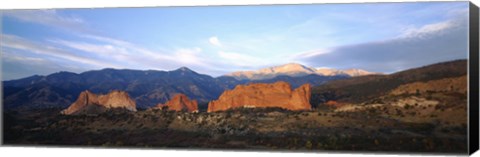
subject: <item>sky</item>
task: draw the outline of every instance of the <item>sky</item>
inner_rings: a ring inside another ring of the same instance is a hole
[[[36,75],[46,75],[61,71],[80,73],[85,71],[109,68],[147,70],[174,70],[185,66],[197,72],[215,77],[236,71],[252,70],[289,63],[299,63],[310,67],[343,69],[356,68],[374,72],[390,73],[430,64],[458,59],[466,59],[468,55],[468,2],[424,2],[420,3],[376,3],[297,5],[229,6],[175,7],[70,9],[40,10],[1,10],[1,36],[2,80],[10,80]]]

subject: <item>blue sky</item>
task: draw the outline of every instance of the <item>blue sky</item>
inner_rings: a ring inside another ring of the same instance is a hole
[[[370,71],[389,73],[443,61],[467,58],[468,16],[468,2],[427,2],[423,3],[379,3],[345,4],[292,5],[256,6],[169,7],[147,8],[61,9],[51,10],[16,10],[2,11],[2,80],[8,80],[30,76],[35,74],[44,75],[60,71],[80,72],[105,68],[171,70],[184,66],[201,73],[218,76],[235,71],[256,69],[294,62],[313,67],[325,67],[341,69],[358,68]]]

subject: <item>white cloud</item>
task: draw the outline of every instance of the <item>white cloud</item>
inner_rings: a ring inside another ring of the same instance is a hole
[[[176,50],[174,55],[177,60],[178,61],[184,64],[205,65],[203,60],[200,56],[200,54],[202,51],[202,49],[197,47],[192,49],[184,48],[178,49]]]
[[[51,42],[64,46],[75,49],[80,50],[89,54],[102,57],[106,59],[127,60],[129,59],[129,54],[128,49],[124,48],[125,47],[120,47],[116,45],[108,44],[94,44],[82,42],[77,42],[55,39],[57,40],[48,40]]]
[[[51,10],[22,10],[6,11],[3,15],[15,18],[19,20],[72,31],[74,35],[82,37],[81,41],[73,41],[65,39],[56,39],[46,43],[36,43],[23,39],[18,42],[7,35],[7,41],[2,41],[2,46],[44,55],[70,61],[101,67],[125,67],[135,69],[146,69],[169,70],[183,66],[194,66],[201,71],[210,72],[215,68],[225,71],[248,67],[258,67],[263,65],[295,61],[305,61],[317,66],[322,66],[345,65],[356,63],[386,62],[392,63],[393,61],[385,58],[394,56],[400,60],[412,56],[409,60],[420,59],[413,53],[425,53],[422,51],[434,51],[445,54],[454,47],[448,44],[438,45],[438,43],[445,43],[449,37],[435,39],[441,42],[430,42],[424,41],[425,45],[412,44],[412,40],[424,40],[424,38],[432,38],[434,34],[445,36],[446,31],[457,27],[459,23],[447,21],[407,28],[398,38],[382,40],[389,37],[398,35],[398,30],[411,22],[405,18],[419,18],[414,21],[421,21],[429,18],[420,18],[416,16],[431,17],[438,17],[445,14],[434,10],[444,10],[450,14],[457,14],[466,15],[468,9],[458,11],[450,9],[450,5],[444,5],[445,9],[418,9],[422,12],[405,11],[400,8],[386,8],[378,7],[372,12],[367,11],[343,12],[332,14],[319,14],[319,16],[305,16],[306,20],[293,25],[276,26],[271,29],[259,31],[242,31],[237,34],[221,35],[222,41],[215,35],[207,39],[209,43],[223,51],[210,51],[212,47],[195,48],[196,45],[192,46],[172,45],[181,47],[162,51],[151,49],[126,41],[96,34],[87,22],[66,12]],[[395,68],[411,62],[396,62]],[[376,67],[385,69],[390,68],[379,63]],[[441,55],[431,55],[431,59]],[[333,25],[339,21],[342,25]],[[383,14],[374,14],[381,11]],[[291,52],[300,52],[293,55]]]
[[[330,66],[337,69],[358,68],[378,72],[389,73],[430,64],[458,59],[467,59],[468,37],[468,24],[466,16],[462,16],[440,22],[427,24],[404,32],[401,36],[385,40],[380,40],[356,44],[344,45],[330,48],[329,53],[310,53],[297,55],[296,59],[305,62],[311,66]]]
[[[115,63],[120,64],[127,68],[133,67],[144,68],[156,69],[161,70],[166,70],[160,66],[159,67],[159,63],[166,62],[171,63],[175,57],[171,56],[165,55],[159,52],[155,52],[138,47],[130,43],[126,42],[114,42],[117,41],[113,39],[107,40],[103,43],[91,43],[75,41],[69,41],[57,39],[53,40],[49,40],[50,42],[76,50],[78,50],[83,53],[90,57],[101,58],[104,62],[111,63]],[[102,39],[99,37],[95,39]]]
[[[130,46],[134,45],[126,41],[112,38],[107,37],[103,36],[93,35],[87,34],[85,35],[79,35],[84,38],[91,39],[102,42],[107,43],[118,45],[129,46]]]
[[[77,42],[62,40],[50,40],[51,42],[59,44],[72,48],[88,52],[94,52],[105,55],[112,55],[121,54],[125,54],[127,53],[125,48],[121,47],[119,47],[109,44],[94,44],[82,42]]]
[[[83,37],[87,39],[93,39],[93,40],[102,42],[108,45],[111,45],[117,49],[121,49],[124,54],[130,54],[133,56],[141,56],[146,57],[150,59],[167,60],[174,60],[175,58],[163,52],[155,51],[150,50],[137,45],[126,41],[107,37],[103,36],[91,35],[81,35],[81,37]],[[99,46],[103,46],[104,45],[98,44]]]
[[[90,36],[82,36],[88,39],[92,39],[97,42],[99,41],[103,43],[96,44],[84,42],[59,40],[58,39],[52,40],[48,40],[53,43],[79,50],[92,56],[102,57],[107,62],[121,64],[128,67],[134,67],[138,69],[146,69],[144,68],[159,70],[171,70],[183,66],[191,66],[202,67],[207,70],[210,62],[204,58],[207,58],[201,55],[202,49],[198,47],[192,48],[180,48],[166,52],[152,50],[143,48],[132,43],[116,39],[105,37],[89,35]]]
[[[331,52],[333,51],[330,49],[317,49],[319,50],[314,50],[303,52],[298,53],[294,53],[294,54],[289,56],[289,57],[294,58],[306,58],[310,57],[317,56],[330,53]]]
[[[91,65],[98,67],[112,67],[117,68],[121,66],[111,64],[91,58],[80,56],[60,48],[42,44],[33,42],[18,36],[6,34],[2,34],[2,41],[0,44],[2,48],[10,48],[20,50],[28,51],[34,53],[48,56],[65,60]]]
[[[444,21],[442,22],[435,23],[424,25],[418,28],[410,28],[405,30],[400,36],[400,37],[407,38],[422,38],[427,37],[431,34],[437,34],[444,33],[444,31],[450,29],[448,28],[457,27],[459,23],[455,21]]]
[[[86,24],[83,19],[73,16],[61,15],[55,10],[12,10],[8,11],[5,11],[4,14],[6,16],[12,17],[20,20],[26,22],[36,23],[44,25],[49,26],[60,28],[68,30],[73,30],[83,32],[88,32],[93,31],[87,28]]]
[[[34,75],[34,74],[41,75],[47,75],[56,72],[61,71],[80,72],[86,70],[84,65],[82,68],[75,68],[74,66],[66,64],[59,64],[52,61],[48,59],[37,57],[31,56],[20,51],[16,51],[12,49],[3,49],[2,56],[2,74],[0,77],[3,80],[8,80],[22,78]]]
[[[19,62],[24,62],[30,64],[36,64],[34,65],[42,64],[46,62],[46,60],[41,58],[27,57],[22,56],[12,55],[12,53],[7,52],[3,52],[2,55],[2,59],[5,59],[6,61]]]
[[[229,52],[219,51],[218,54],[223,60],[224,62],[228,64],[232,64],[237,66],[248,67],[255,67],[260,65],[264,65],[266,60],[263,60],[249,55],[232,52]]]
[[[222,46],[222,45],[219,40],[218,37],[214,36],[212,37],[211,38],[210,36],[209,41],[212,45],[219,46],[219,47]]]
[[[316,67],[314,68],[318,70],[321,69],[334,69],[332,67],[322,66],[318,67]]]
[[[84,66],[83,68],[125,68],[140,69],[171,70],[183,66],[193,66],[201,71],[206,72],[211,69],[218,70],[219,64],[207,59],[209,57],[201,54],[202,49],[197,47],[191,48],[179,48],[171,50],[158,51],[146,48],[127,41],[100,35],[88,28],[88,23],[81,19],[55,10],[21,10],[17,11],[6,11],[4,15],[10,17],[15,18],[21,21],[39,24],[62,29],[72,31],[73,35],[83,38],[82,40],[68,40],[60,38],[47,39],[45,43],[39,42],[35,42],[13,35],[3,35],[2,47],[25,51],[29,53],[45,55],[41,57],[50,61],[54,60],[57,62],[61,61]],[[217,37],[213,37],[209,40],[218,47],[222,45]]]

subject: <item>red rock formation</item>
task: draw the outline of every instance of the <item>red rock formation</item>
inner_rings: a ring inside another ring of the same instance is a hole
[[[290,84],[280,81],[272,84],[259,83],[246,85],[238,85],[232,90],[227,90],[220,96],[218,100],[211,101],[208,105],[208,112],[212,112],[226,110],[233,108],[244,107],[248,108],[252,107],[278,107],[290,110],[310,110],[311,106],[309,102],[311,95],[311,89],[310,84],[305,84],[298,88],[292,91]]]
[[[344,104],[341,103],[336,101],[330,100],[326,102],[325,105],[329,107],[339,108],[340,107],[344,105]]]
[[[198,104],[196,100],[190,100],[186,95],[182,94],[177,94],[170,100],[164,104],[159,104],[155,107],[153,108],[161,109],[166,107],[169,110],[179,111],[198,112]]]
[[[68,115],[77,114],[94,114],[105,111],[109,109],[125,109],[131,111],[136,111],[136,105],[134,101],[130,98],[127,92],[121,91],[113,91],[105,95],[97,95],[87,90],[82,92],[74,103],[73,103],[66,109],[60,113]]]

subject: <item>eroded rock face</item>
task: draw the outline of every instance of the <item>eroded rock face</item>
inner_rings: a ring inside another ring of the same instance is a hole
[[[123,109],[131,111],[136,111],[136,103],[130,97],[127,92],[115,90],[105,95],[97,95],[87,90],[81,93],[75,102],[71,104],[68,108],[62,111],[61,113],[66,115],[85,114],[97,114],[105,111],[111,109]]]
[[[208,112],[212,112],[226,110],[233,108],[246,107],[244,108],[267,107],[278,107],[290,110],[311,110],[310,100],[311,94],[311,89],[310,84],[305,84],[294,90],[292,90],[290,84],[280,81],[272,84],[259,83],[246,85],[238,85],[232,90],[228,90],[223,93],[218,100],[212,101],[208,104]]]
[[[164,104],[159,104],[153,108],[161,109],[166,108],[167,110],[182,111],[194,112],[198,112],[198,104],[196,100],[190,100],[186,95],[182,94],[177,94],[170,100]]]

